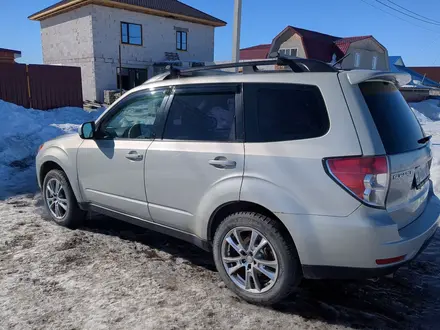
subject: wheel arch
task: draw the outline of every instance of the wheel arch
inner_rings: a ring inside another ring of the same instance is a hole
[[[56,169],[64,172],[67,178],[72,189],[76,199],[78,203],[82,202],[82,197],[77,180],[76,174],[76,170],[69,171],[69,168],[71,168],[71,164],[65,164],[58,158],[50,155],[45,157],[37,162],[37,177],[40,187],[43,188],[44,179],[48,173],[52,170]]]
[[[284,223],[271,211],[267,208],[259,204],[253,202],[243,201],[237,200],[239,201],[234,201],[225,203],[219,206],[211,215],[209,219],[207,231],[207,240],[212,243],[216,230],[222,221],[228,216],[234,213],[239,212],[254,212],[259,213],[268,217],[274,220],[279,224],[279,228],[283,235],[287,239],[294,244],[293,239]]]
[[[62,167],[61,165],[60,165],[56,162],[52,160],[49,160],[45,162],[40,166],[39,174],[39,178],[38,178],[41,185],[42,187],[45,178],[46,176],[50,171],[55,169],[63,171],[65,174],[66,172]]]

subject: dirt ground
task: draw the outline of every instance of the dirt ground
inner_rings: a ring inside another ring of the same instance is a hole
[[[71,231],[60,227],[49,221],[38,194],[11,198],[0,203],[0,329],[254,329],[315,329],[382,328],[435,329],[440,321],[440,234],[439,231],[428,249],[413,262],[397,272],[393,278],[385,278],[378,281],[304,281],[298,291],[285,302],[271,308],[254,306],[240,300],[224,287],[215,269],[210,255],[186,243],[107,218],[93,216],[81,230]]]

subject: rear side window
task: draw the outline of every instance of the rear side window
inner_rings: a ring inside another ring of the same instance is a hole
[[[286,84],[273,84],[257,83],[257,84],[244,84],[245,129],[246,131],[246,142],[270,142],[294,140],[306,139],[319,137],[325,135],[329,128],[329,119],[323,98],[317,86]]]
[[[417,149],[424,146],[417,141],[425,136],[417,119],[400,92],[393,83],[383,82],[365,82],[358,85],[364,97],[376,126],[387,154],[391,154],[402,153]]]

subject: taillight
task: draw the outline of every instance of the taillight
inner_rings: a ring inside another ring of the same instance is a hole
[[[384,207],[389,183],[388,165],[386,156],[379,156],[375,157],[361,157],[335,158],[327,159],[326,164],[329,173],[345,188],[351,193],[364,202],[374,206]]]

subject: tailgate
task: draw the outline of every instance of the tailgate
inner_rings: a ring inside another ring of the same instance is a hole
[[[359,87],[364,97],[388,157],[389,169],[389,188],[386,203],[386,209],[400,229],[412,222],[424,211],[430,186],[429,173],[432,157],[429,140],[423,139],[425,135],[416,117],[393,82],[373,80],[359,83]]]
[[[402,154],[391,155],[388,157],[390,166],[390,183],[389,190],[386,202],[386,208],[392,218],[397,224],[400,229],[418,218],[425,209],[430,186],[429,175],[429,168],[432,157],[429,147],[426,147],[418,150]]]

